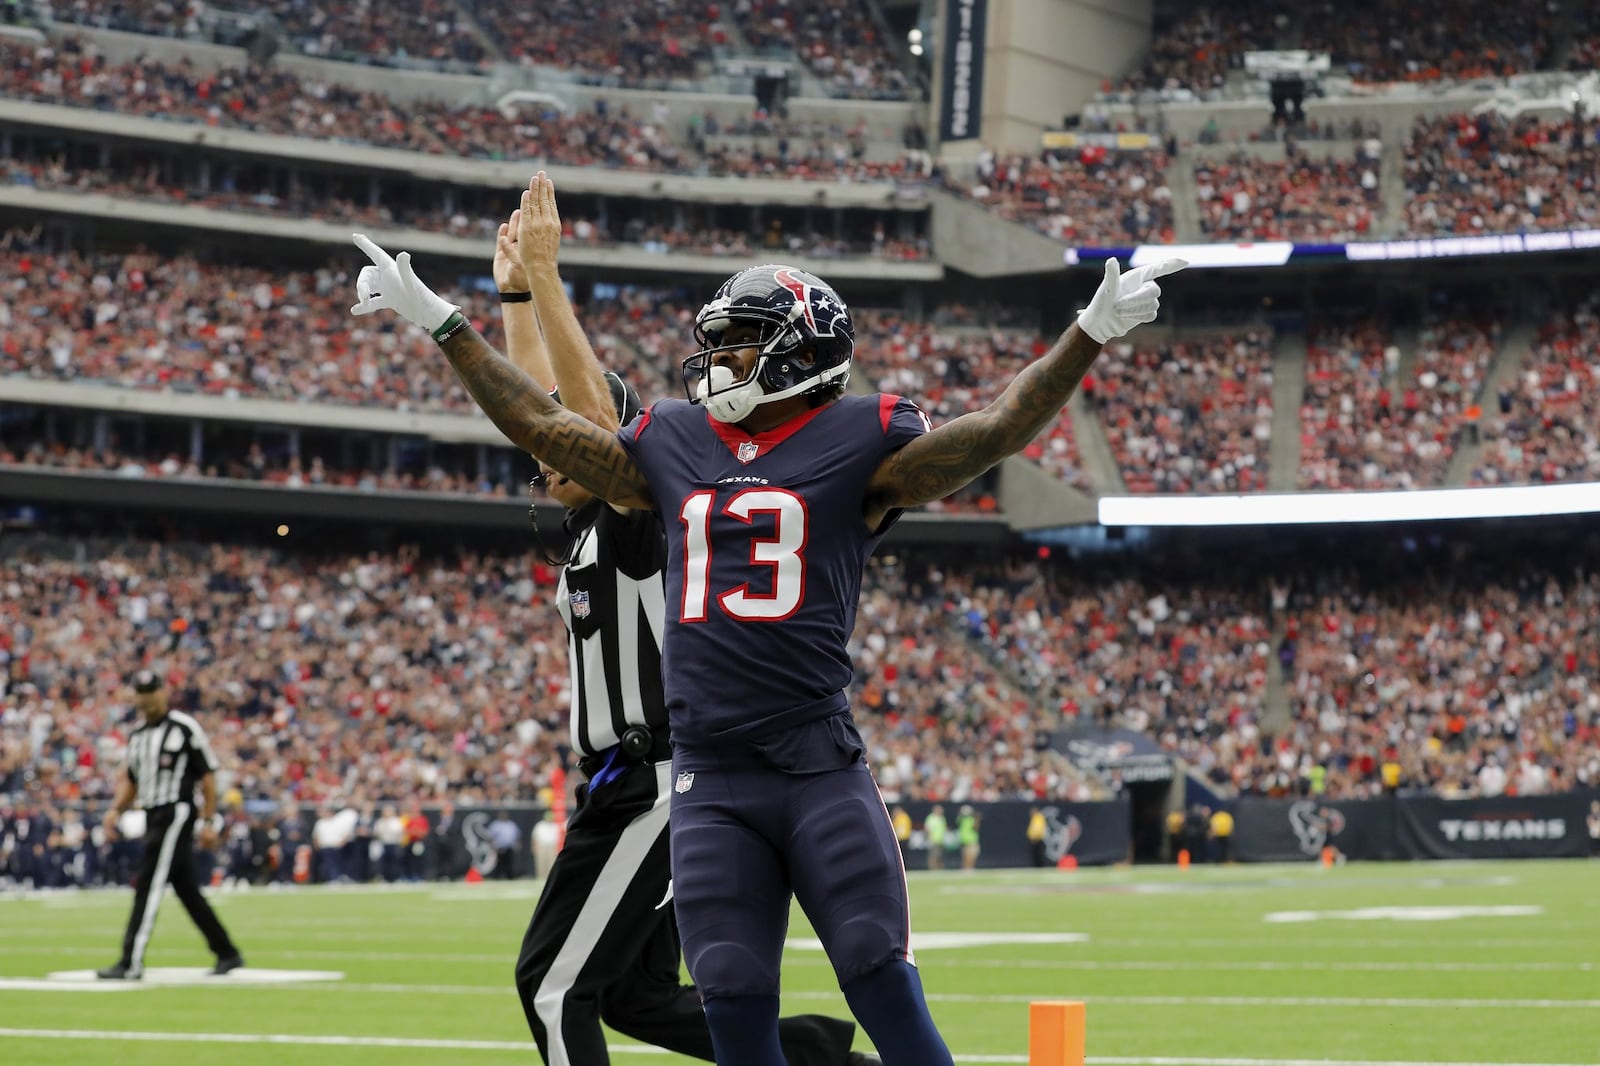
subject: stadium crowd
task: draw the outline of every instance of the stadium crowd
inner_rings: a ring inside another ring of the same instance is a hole
[[[1245,794],[1361,798],[1402,789],[1456,796],[1542,793],[1600,785],[1600,648],[1586,638],[1600,609],[1600,575],[1482,559],[1452,572],[1421,575],[1407,559],[1365,573],[1306,569],[1268,575],[1223,563],[1203,582],[1191,572],[1154,577],[1018,564],[1003,571],[939,572],[953,609],[1035,697],[1069,721],[1081,715],[1148,734],[1212,781]],[[1269,658],[1276,655],[1282,668],[1291,715],[1286,729],[1266,729]]]
[[[946,174],[946,182],[953,191],[988,206],[1004,218],[1030,225],[1046,235],[1080,246],[1118,246],[1147,243],[1171,243],[1176,240],[1170,190],[1166,180],[1167,157],[1159,151],[1113,151],[1100,147],[1087,147],[1074,152],[1047,151],[1036,157],[1016,155],[1001,157],[985,147],[979,154],[971,181]]]
[[[1504,332],[1500,323],[1491,319],[1453,317],[1428,320],[1417,334],[1409,380],[1401,381],[1403,354],[1394,341],[1393,331],[1373,320],[1322,327],[1311,337],[1301,415],[1302,451],[1299,483],[1305,489],[1418,488],[1442,486],[1454,455],[1470,425],[1476,425],[1477,407]]]
[[[168,180],[157,162],[125,170],[69,167],[64,161],[32,162],[13,158],[0,160],[0,183],[56,191],[94,193],[123,198],[372,227],[405,227],[491,241],[504,217],[393,200],[378,204],[362,203],[302,183],[295,191],[280,193],[249,169],[231,170],[206,189]],[[787,229],[775,218],[764,228],[739,229],[696,224],[688,219],[666,222],[618,213],[614,223],[569,212],[563,215],[563,243],[588,247],[635,246],[653,254],[688,253],[721,256],[749,256],[763,251],[830,259],[868,257],[900,261],[926,261],[933,256],[928,238],[904,239],[889,236],[881,220],[857,234],[828,235],[816,230]]]
[[[203,712],[224,771],[222,785],[251,800],[320,804],[330,800],[421,798],[482,805],[526,799],[549,785],[549,771],[565,757],[566,646],[559,619],[550,605],[557,573],[530,555],[425,558],[412,548],[386,553],[300,555],[235,546],[156,542],[40,544],[10,548],[0,567],[0,690],[5,706],[0,794],[36,790],[51,803],[105,801],[111,794],[130,717],[121,674],[146,660],[166,669],[176,705]],[[965,799],[1052,793],[1073,780],[1066,767],[1036,754],[1025,700],[946,615],[937,589],[919,589],[910,603],[892,565],[883,565],[862,604],[858,681],[864,723],[898,768],[889,789],[897,796]],[[1013,740],[1010,757],[974,747],[976,736]]]
[[[285,488],[344,488],[362,492],[422,492],[514,498],[526,491],[526,479],[498,479],[461,469],[451,469],[429,463],[421,471],[333,467],[318,454],[305,458],[253,444],[240,453],[224,450],[222,455],[208,455],[204,462],[155,447],[136,453],[125,448],[98,449],[36,442],[15,451],[0,442],[0,465],[111,475],[128,479],[232,479]],[[531,476],[533,468],[529,461],[524,472]]]
[[[147,57],[112,64],[91,43],[75,38],[36,45],[0,38],[0,91],[13,98],[234,129],[473,159],[518,159],[570,166],[594,166],[661,173],[696,173],[733,177],[783,177],[797,180],[919,183],[933,178],[933,167],[925,152],[910,152],[895,159],[868,159],[817,140],[782,151],[724,145],[709,146],[704,157],[674,139],[653,108],[649,116],[602,104],[570,114],[542,104],[530,104],[511,116],[492,106],[453,105],[435,100],[401,102],[384,95],[335,83],[306,80],[272,65],[204,72],[188,62],[164,63]]]
[[[1576,309],[1542,325],[1515,378],[1498,391],[1497,415],[1487,419],[1487,442],[1470,479],[1474,485],[1545,483],[1600,480],[1600,344],[1600,298],[1592,297]]]
[[[489,38],[480,33],[469,15],[472,9],[446,0],[394,0],[381,4],[366,2],[343,4],[314,3],[310,0],[263,0],[257,7],[274,18],[296,50],[309,56],[383,65],[406,60],[432,66],[456,65],[475,68],[486,64],[491,57]]]
[[[1223,160],[1204,160],[1194,164],[1194,179],[1199,206],[1201,231],[1207,239],[1219,241],[1246,240],[1356,240],[1371,236],[1383,209],[1379,189],[1379,159],[1363,149],[1355,159],[1313,158],[1290,144],[1286,161],[1267,161],[1238,151]]]
[[[269,14],[289,47],[304,55],[346,62],[479,71],[498,60],[563,69],[583,81],[630,87],[662,87],[703,78],[716,55],[741,56],[740,35],[758,55],[800,59],[831,96],[899,100],[913,91],[913,81],[886,43],[885,27],[862,0],[826,0],[803,9],[773,0],[742,0],[728,5],[709,0],[654,0],[645,6],[612,0],[554,0],[535,11],[503,0],[486,0],[463,8],[443,0],[396,0],[380,7],[372,4],[326,5],[303,0],[265,0],[248,6],[253,14]],[[204,4],[187,0],[76,0],[55,7],[55,19],[77,25],[196,40],[221,39]]]
[[[1600,134],[1600,119],[1549,119],[1532,116],[1509,119],[1487,112],[1417,120],[1407,143],[1403,177],[1409,193],[1404,212],[1406,232],[1423,236],[1520,232],[1597,227],[1600,223],[1596,195],[1600,190],[1600,168],[1594,147]]]
[[[132,387],[312,402],[375,405],[396,409],[470,411],[474,407],[444,361],[430,356],[422,334],[350,317],[348,310],[351,281],[342,268],[282,273],[237,267],[219,267],[146,253],[97,257],[26,252],[8,254],[0,265],[0,288],[7,296],[0,308],[0,373]],[[498,323],[498,309],[482,294],[461,294],[465,310],[492,336]],[[285,336],[303,338],[299,345],[282,344]]]
[[[876,390],[909,397],[921,405],[935,425],[988,405],[1023,367],[1047,351],[1050,342],[1034,331],[964,326],[938,328],[888,312],[865,312],[855,315],[857,332],[856,364]],[[1061,481],[1086,491],[1092,483],[1066,408],[1057,419],[1021,453],[1036,462]]]
[[[1600,646],[1590,639],[1600,607],[1600,576],[1591,570],[1523,564],[1474,566],[1451,574],[1411,575],[1381,584],[1368,575],[1306,581],[1289,596],[1281,656],[1290,687],[1293,726],[1273,746],[1232,763],[1231,776],[1240,787],[1295,789],[1295,782],[1307,778],[1332,797],[1365,798],[1401,787],[1449,796],[1533,795],[1600,785]]]
[[[473,15],[506,56],[516,62],[567,69],[610,84],[626,86],[660,85],[672,79],[692,79],[705,72],[715,50],[728,48],[729,38],[719,4],[706,0],[657,0],[643,5],[622,0],[558,0],[535,8],[505,0],[485,0],[472,6]]]
[[[1556,2],[1533,3],[1509,9],[1493,0],[1418,0],[1361,10],[1359,18],[1334,0],[1292,5],[1276,0],[1219,0],[1195,6],[1168,26],[1159,26],[1144,66],[1117,85],[1105,87],[1107,95],[1129,95],[1145,90],[1214,98],[1224,94],[1231,75],[1244,70],[1244,53],[1264,49],[1301,49],[1330,55],[1334,70],[1362,83],[1429,82],[1478,79],[1552,67],[1564,8]]]
[[[1250,567],[1241,559],[1196,571],[1114,563],[1093,568],[1018,557],[998,563],[880,554],[867,573],[854,641],[854,705],[888,800],[1088,799],[1104,789],[1046,744],[1048,732],[1081,719],[1144,731],[1218,786],[1249,794],[1354,798],[1412,789],[1443,795],[1535,794],[1600,785],[1600,652],[1588,635],[1600,610],[1600,575],[1523,556],[1509,567],[1490,552],[1450,565],[1452,579],[1398,556],[1370,569]],[[549,601],[556,574],[529,555],[427,557],[416,550],[302,555],[222,544],[64,541],[9,542],[0,581],[0,817],[32,810],[68,850],[88,840],[71,811],[97,810],[109,795],[131,719],[122,680],[132,664],[153,661],[167,671],[177,705],[200,712],[222,763],[221,791],[241,837],[261,829],[309,845],[322,818],[344,809],[363,811],[378,840],[408,849],[368,871],[386,878],[428,876],[433,858],[403,858],[429,827],[379,831],[371,820],[388,804],[404,822],[451,804],[480,808],[553,797],[555,767],[565,764],[565,641]],[[1281,665],[1287,724],[1268,730],[1269,662]],[[76,869],[68,856],[39,870]]]
[[[799,6],[782,0],[737,0],[732,7],[741,31],[758,54],[797,55],[833,96],[900,100],[910,93],[914,83],[887,44],[885,26],[866,0],[823,0]]]
[[[1272,336],[1268,330],[1141,347],[1122,342],[1108,347],[1081,387],[1088,406],[1101,422],[1127,490],[1134,493],[1253,492],[1267,488],[1272,420]]]

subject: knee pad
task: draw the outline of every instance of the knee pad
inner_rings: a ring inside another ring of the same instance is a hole
[[[831,962],[841,985],[877,970],[890,962],[903,957],[897,937],[879,921],[868,918],[850,920],[839,926],[829,946]]]
[[[698,948],[692,955],[686,954],[686,962],[702,1001],[716,997],[741,996],[777,996],[779,991],[778,960],[766,960],[743,944],[720,940]]]

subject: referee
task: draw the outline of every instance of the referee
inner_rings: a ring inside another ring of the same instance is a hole
[[[185,713],[169,710],[166,689],[158,674],[149,669],[137,671],[131,681],[135,706],[145,721],[127,740],[126,773],[103,823],[108,839],[116,839],[118,818],[133,805],[146,811],[146,828],[135,887],[135,900],[118,962],[96,972],[103,979],[135,980],[142,977],[144,955],[168,881],[217,958],[212,974],[224,975],[245,963],[198,886],[193,855],[195,828],[194,792],[198,783],[204,800],[199,833],[200,846],[210,849],[217,845],[215,772],[217,764],[199,722]]]
[[[566,509],[562,551],[550,562],[563,568],[556,603],[569,634],[571,742],[587,782],[578,788],[576,807],[523,941],[514,977],[530,1028],[548,1066],[603,1066],[610,1061],[601,1024],[649,1044],[709,1062],[716,1058],[698,992],[680,983],[681,953],[671,902],[668,820],[671,794],[671,747],[661,675],[660,642],[664,626],[666,541],[654,512],[616,509],[542,464],[536,483]],[[560,401],[597,424],[613,429],[639,414],[639,398],[617,375],[603,374],[591,354],[585,365],[552,367],[542,333],[555,329],[583,336],[559,283],[544,286],[562,297],[535,309],[516,248],[516,215],[499,240],[493,271],[502,295],[508,354],[536,380],[547,386],[560,377]],[[855,1024],[814,1014],[781,1020],[780,1039],[789,1066],[844,1066],[878,1061],[850,1050]]]

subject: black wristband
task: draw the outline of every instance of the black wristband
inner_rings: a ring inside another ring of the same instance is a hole
[[[499,298],[501,303],[518,303],[531,302],[532,298],[531,292],[510,292],[500,291]]]

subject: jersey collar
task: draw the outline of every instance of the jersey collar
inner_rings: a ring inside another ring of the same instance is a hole
[[[832,404],[828,403],[811,409],[777,426],[753,436],[736,425],[720,422],[712,418],[708,410],[705,414],[707,422],[731,453],[742,463],[747,463],[765,454],[800,431]],[[751,444],[755,450],[755,454],[749,454]],[[745,454],[741,455],[740,448],[745,448]]]

